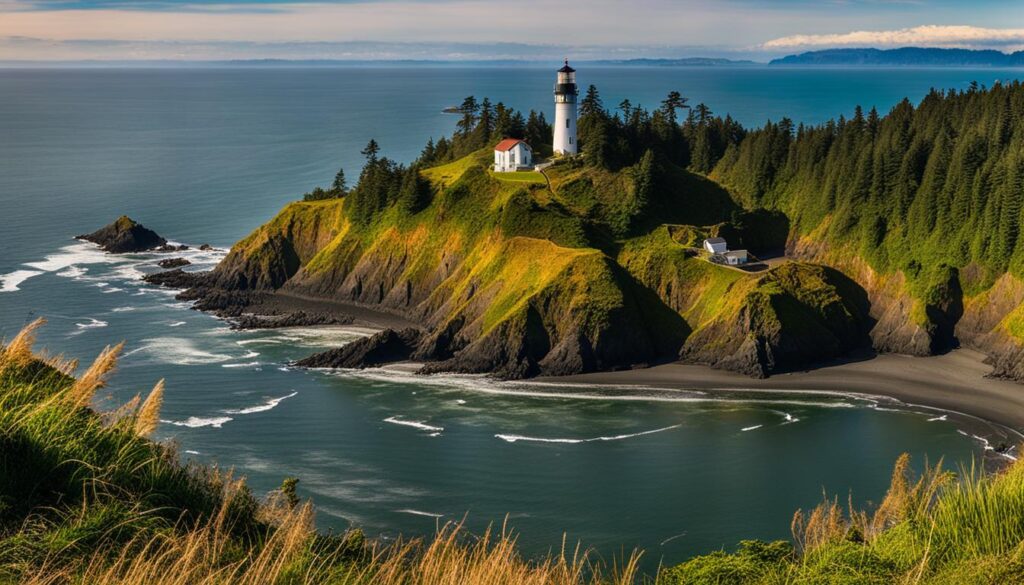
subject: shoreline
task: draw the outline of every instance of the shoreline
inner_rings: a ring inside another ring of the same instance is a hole
[[[991,366],[984,363],[985,354],[969,349],[958,349],[939,356],[917,357],[895,354],[880,354],[862,359],[852,359],[807,370],[773,375],[767,378],[759,379],[703,365],[672,363],[640,369],[533,378],[535,382],[630,386],[637,385],[675,390],[734,391],[790,391],[857,394],[893,398],[907,405],[935,409],[976,418],[1002,426],[1020,435],[1024,429],[1024,385],[1011,381],[984,377],[991,371]]]
[[[704,365],[675,362],[637,369],[596,372],[563,376],[539,376],[522,382],[608,386],[636,386],[681,391],[733,391],[806,392],[830,394],[851,394],[891,398],[909,406],[929,408],[977,419],[1004,427],[1017,435],[1018,440],[1024,437],[1024,385],[1013,381],[986,377],[993,369],[984,362],[985,354],[972,349],[960,348],[938,356],[916,357],[899,354],[876,354],[867,352],[792,372],[775,374],[767,378],[756,378]],[[277,292],[245,308],[247,312],[262,313],[303,310],[354,318],[352,325],[378,329],[419,327],[407,318],[369,306]]]

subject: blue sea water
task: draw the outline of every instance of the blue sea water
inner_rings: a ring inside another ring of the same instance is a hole
[[[126,213],[174,241],[217,246],[218,250],[185,254],[199,267],[212,267],[229,246],[312,186],[328,184],[340,165],[357,177],[362,145],[374,137],[388,156],[409,162],[429,137],[451,133],[455,119],[441,111],[469,94],[551,114],[552,71],[539,68],[241,68],[0,70],[0,337],[9,337],[36,315],[49,319],[39,343],[54,352],[88,359],[109,343],[126,340],[126,352],[100,406],[115,405],[167,378],[168,389],[159,436],[178,443],[182,456],[233,467],[263,494],[287,476],[300,477],[299,492],[317,503],[321,527],[340,529],[355,524],[378,536],[430,534],[440,522],[465,518],[475,531],[508,517],[529,554],[559,546],[563,533],[609,555],[638,545],[648,551],[648,562],[672,562],[749,538],[785,538],[793,510],[815,505],[824,489],[863,501],[880,499],[897,454],[965,461],[980,452],[979,442],[963,434],[963,421],[934,419],[934,413],[882,409],[872,400],[850,396],[767,396],[683,394],[676,400],[611,400],[595,388],[563,388],[553,396],[537,395],[540,387],[461,376],[417,379],[398,369],[339,375],[290,369],[285,363],[369,332],[342,328],[237,332],[137,279],[155,269],[155,254],[112,257],[71,239]],[[580,83],[597,84],[608,107],[624,99],[652,108],[672,89],[752,127],[785,116],[811,125],[851,111],[857,104],[885,111],[905,96],[917,102],[931,87],[954,88],[1018,76],[1011,70],[914,69],[652,68],[580,68]]]

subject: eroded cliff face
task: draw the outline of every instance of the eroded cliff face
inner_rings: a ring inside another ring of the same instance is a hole
[[[1004,273],[987,289],[970,296],[965,294],[963,281],[977,283],[979,270],[971,265],[962,270],[947,266],[931,267],[931,272],[912,287],[904,273],[880,274],[855,254],[832,249],[811,237],[798,237],[790,240],[789,253],[795,257],[827,263],[840,269],[864,288],[870,304],[869,315],[874,322],[870,331],[872,345],[876,350],[918,356],[934,355],[959,346],[972,348],[987,354],[987,362],[993,366],[992,376],[1024,381],[1024,282],[1009,273]]]
[[[988,354],[988,361],[993,367],[992,376],[1024,381],[1024,340],[1021,335],[1024,331],[1021,326],[1024,322],[1024,311],[1021,306],[1024,301],[1024,283],[1009,274],[1004,274],[990,289],[967,299],[962,320],[957,323],[956,334],[963,344]]]
[[[911,289],[903,272],[884,274],[878,273],[856,254],[843,250],[836,250],[812,237],[795,237],[788,244],[787,253],[794,258],[828,265],[840,270],[864,289],[869,305],[868,315],[873,323],[869,332],[872,347],[877,351],[919,356],[928,356],[947,351],[957,345],[954,328],[963,312],[962,292],[956,270],[945,273],[928,287],[925,298],[918,298]]]

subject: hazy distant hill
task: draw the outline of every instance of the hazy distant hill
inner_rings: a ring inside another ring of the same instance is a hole
[[[591,63],[602,65],[628,65],[651,66],[722,66],[755,65],[755,62],[747,60],[734,60],[722,58],[694,57],[688,58],[669,59],[661,58],[643,58],[620,60],[604,60],[592,61]]]
[[[807,52],[772,60],[771,65],[859,65],[892,66],[956,66],[1009,67],[1024,66],[1024,51],[1008,54],[993,50],[977,50],[906,47],[895,49],[883,50],[870,48],[860,49],[831,49]]]

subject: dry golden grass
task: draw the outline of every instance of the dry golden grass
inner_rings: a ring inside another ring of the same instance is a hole
[[[33,359],[33,347],[35,343],[37,330],[46,323],[45,319],[40,317],[36,319],[22,329],[10,342],[5,344],[0,354],[0,368],[19,366],[23,366]]]
[[[96,391],[105,386],[107,379],[116,367],[117,359],[124,346],[123,342],[112,347],[107,345],[93,363],[78,379],[68,394],[68,399],[73,406],[86,407],[91,403]]]
[[[165,387],[165,381],[162,379],[157,383],[140,408],[136,417],[134,427],[135,432],[140,436],[149,436],[155,431],[159,422],[159,413],[163,403],[163,398]]]
[[[925,465],[924,470],[915,482],[911,481],[912,473],[909,454],[904,453],[897,459],[888,489],[881,503],[873,514],[855,508],[852,501],[848,502],[846,515],[836,498],[831,499],[826,498],[808,514],[801,510],[795,512],[791,525],[794,544],[801,551],[809,551],[826,544],[847,538],[853,532],[861,539],[870,543],[888,529],[906,520],[920,519],[926,516],[942,489],[950,484],[956,477],[951,472],[943,471],[941,461],[934,466]]]
[[[607,569],[578,546],[544,558],[530,562],[519,555],[516,537],[503,529],[499,534],[489,530],[478,538],[471,537],[457,522],[446,525],[430,540],[419,539],[372,547],[362,560],[339,565],[330,550],[310,554],[315,535],[312,505],[307,503],[288,510],[278,509],[276,529],[262,546],[229,563],[223,560],[232,540],[224,521],[226,511],[203,527],[173,536],[161,535],[144,542],[132,542],[111,559],[110,550],[98,550],[91,558],[72,566],[45,565],[21,581],[25,585],[261,585],[274,583],[364,585],[631,585],[638,581],[640,553],[636,552]]]
[[[433,539],[426,541],[420,539],[397,543],[375,551],[370,563],[357,573],[350,574],[346,583],[370,583],[384,585],[570,585],[595,584],[623,585],[635,583],[638,578],[640,553],[636,550],[626,559],[607,570],[603,564],[593,561],[590,553],[577,546],[568,551],[565,541],[559,554],[533,561],[523,559],[519,554],[516,536],[503,527],[500,533],[489,529],[479,538],[469,540],[460,522],[445,525]]]

